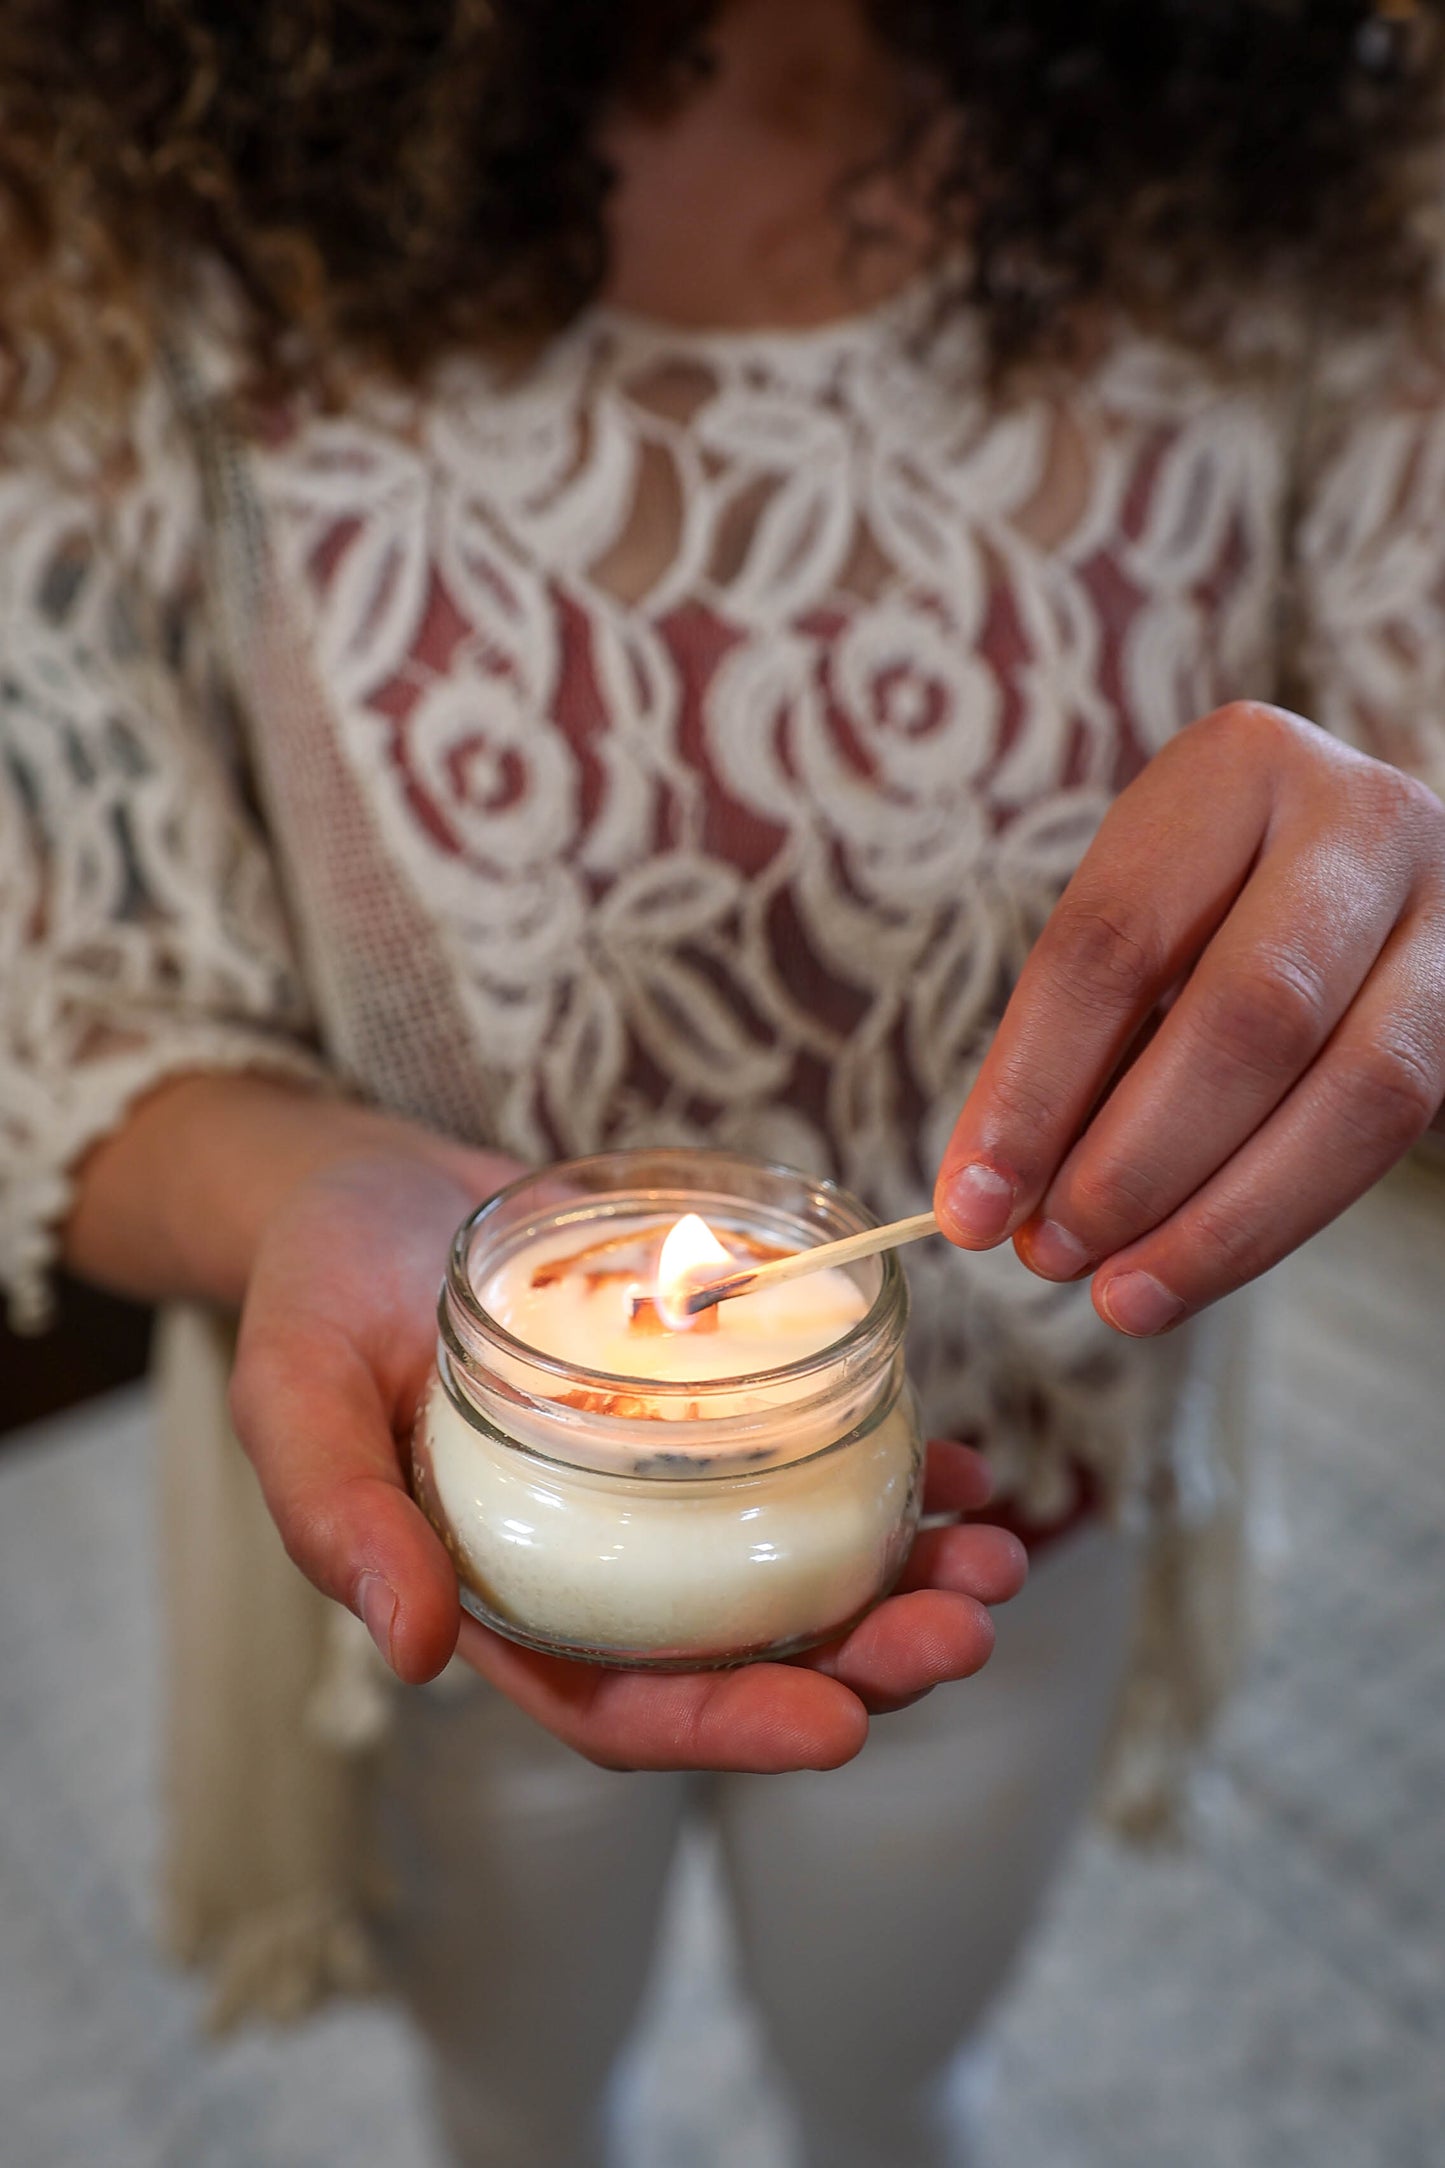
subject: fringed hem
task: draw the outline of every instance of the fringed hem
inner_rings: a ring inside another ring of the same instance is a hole
[[[204,2022],[209,2032],[220,2036],[246,2021],[263,2020],[278,2024],[295,2023],[334,1997],[366,1997],[379,1992],[383,1974],[366,1921],[326,1895],[259,1910],[219,1935],[205,1932],[177,1906],[165,1923],[162,1940],[169,1955],[184,1967],[204,1969],[212,1991]]]
[[[1242,1668],[1253,1628],[1254,1554],[1250,1471],[1261,1445],[1250,1349],[1261,1296],[1255,1290],[1216,1309],[1197,1326],[1199,1344],[1141,1507],[1146,1557],[1131,1666],[1104,1766],[1096,1804],[1107,1827],[1132,1842],[1147,1845],[1178,1843],[1187,1835],[1191,1784],[1214,1723]]]
[[[251,1469],[225,1418],[225,1386],[234,1344],[230,1328],[202,1311],[176,1308],[162,1312],[154,1346],[161,1407],[168,1677],[164,1769],[165,1846],[161,1875],[161,1939],[172,1955],[210,1977],[210,2027],[223,2031],[245,2020],[295,2021],[331,1998],[372,1993],[380,1977],[368,1925],[385,1901],[371,1842],[370,1787],[375,1747],[391,1705],[378,1686],[365,1627],[314,1589],[286,1556]]]

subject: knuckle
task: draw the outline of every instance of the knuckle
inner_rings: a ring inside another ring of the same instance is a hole
[[[1111,1160],[1080,1166],[1070,1181],[1066,1220],[1078,1233],[1129,1225],[1152,1226],[1167,1208],[1165,1170],[1134,1160]]]
[[[1332,1085],[1337,1117],[1353,1132],[1368,1143],[1405,1150],[1420,1137],[1438,1110],[1444,1090],[1438,1066],[1405,1038],[1380,1036],[1339,1053],[1333,1068]]]
[[[1234,744],[1241,740],[1257,751],[1262,741],[1275,743],[1296,740],[1302,730],[1310,728],[1289,711],[1267,702],[1240,698],[1226,703],[1191,726],[1195,734]]]
[[[997,1115],[1012,1139],[1020,1140],[1011,1154],[1017,1164],[1027,1140],[1048,1132],[1058,1117],[1060,1093],[1054,1081],[1040,1069],[1011,1064],[1002,1068],[993,1081],[992,1094]],[[1017,1165],[1017,1171],[1025,1177],[1030,1173],[1027,1165]]]
[[[1404,775],[1401,779],[1409,795],[1402,814],[1402,822],[1412,842],[1417,883],[1428,888],[1438,897],[1445,889],[1445,804],[1432,788],[1415,778]]]
[[[1407,831],[1426,837],[1445,835],[1445,808],[1435,793],[1423,781],[1388,763],[1377,761],[1371,764],[1369,775],[1372,815],[1393,830]]]
[[[1281,950],[1257,955],[1230,972],[1205,998],[1203,1024],[1211,1048],[1233,1066],[1273,1077],[1298,1074],[1314,1056],[1326,1035],[1329,1020],[1326,994],[1317,969],[1301,955]]]
[[[1445,847],[1445,803],[1437,791],[1418,777],[1406,775],[1404,779],[1409,795],[1410,808],[1427,835],[1439,846]]]
[[[1193,1269],[1200,1285],[1215,1288],[1240,1286],[1255,1275],[1265,1261],[1265,1240],[1257,1220],[1244,1208],[1217,1203],[1199,1215],[1190,1232],[1194,1251]]]
[[[1404,873],[1407,886],[1445,881],[1445,806],[1436,792],[1418,778],[1386,762],[1350,753],[1348,766],[1340,776],[1339,828],[1354,835],[1360,868],[1367,879],[1377,879],[1382,866]]]
[[[352,1508],[359,1502],[364,1479],[352,1476],[319,1484],[312,1482],[295,1494],[272,1498],[272,1513],[286,1553],[298,1570],[317,1587],[348,1604],[361,1567],[356,1544],[357,1515]]]
[[[335,1516],[323,1509],[302,1506],[275,1514],[276,1526],[288,1558],[303,1576],[316,1586],[325,1589],[342,1583],[335,1570],[339,1544]]]
[[[1145,913],[1128,908],[1118,897],[1105,899],[1085,895],[1063,899],[1055,916],[1061,940],[1053,961],[1059,985],[1084,1006],[1132,1007],[1153,991],[1161,974],[1162,958],[1157,926]]]

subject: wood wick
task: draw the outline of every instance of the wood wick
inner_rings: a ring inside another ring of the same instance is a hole
[[[659,1311],[656,1296],[649,1294],[639,1294],[632,1297],[629,1319],[629,1330],[640,1336],[659,1336],[679,1329],[667,1324]],[[708,1309],[697,1315],[694,1330],[717,1331],[719,1322],[715,1309]]]

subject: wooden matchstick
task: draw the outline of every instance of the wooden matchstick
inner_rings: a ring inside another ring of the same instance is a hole
[[[734,1272],[689,1292],[677,1307],[694,1316],[725,1300],[798,1279],[822,1268],[844,1265],[938,1232],[937,1216],[930,1211],[852,1236],[799,1251],[774,1261]]]

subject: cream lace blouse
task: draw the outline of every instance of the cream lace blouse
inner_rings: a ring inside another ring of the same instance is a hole
[[[532,1161],[633,1142],[708,1139],[836,1174],[887,1217],[916,1209],[1024,955],[1109,801],[1176,729],[1230,696],[1275,694],[1287,661],[1318,719],[1438,778],[1445,764],[1445,413],[1425,375],[1344,356],[1306,394],[1300,368],[1265,364],[1221,378],[1181,352],[1123,337],[1076,381],[1000,404],[986,395],[970,326],[927,337],[918,293],[865,319],[809,333],[692,336],[594,309],[518,383],[458,360],[422,396],[370,391],[342,417],[295,416],[269,442],[237,445],[205,405],[159,383],[142,406],[125,475],[15,467],[0,479],[0,1255],[18,1319],[34,1323],[73,1160],[164,1074],[214,1064],[325,1071],[372,1100]],[[1169,1437],[1188,1347],[1125,1345],[1099,1325],[1085,1292],[1036,1282],[1007,1254],[970,1260],[937,1243],[913,1254],[913,1363],[934,1427],[986,1436],[1012,1489],[1044,1516],[1065,1509],[1081,1466],[1114,1498],[1148,1487]]]

